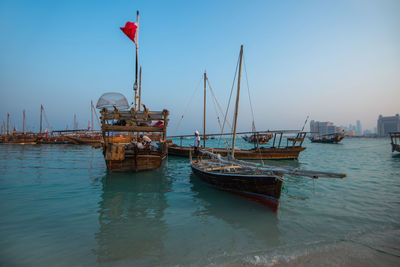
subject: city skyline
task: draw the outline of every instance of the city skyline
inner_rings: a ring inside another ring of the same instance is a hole
[[[2,1],[0,11],[1,42],[0,85],[2,93],[0,104],[0,118],[3,122],[9,112],[18,129],[22,123],[22,110],[26,109],[27,127],[39,129],[40,104],[43,104],[52,129],[64,129],[67,124],[72,127],[75,113],[79,124],[86,126],[90,116],[90,100],[96,101],[105,92],[114,91],[123,93],[131,102],[133,94],[134,47],[119,29],[127,21],[136,21],[136,10],[140,11],[141,17],[139,29],[140,63],[143,67],[143,102],[153,110],[167,108],[171,114],[169,134],[182,134],[202,129],[202,85],[198,85],[205,69],[214,91],[223,108],[227,105],[240,45],[244,43],[244,55],[246,71],[243,75],[239,120],[239,130],[251,130],[251,113],[247,92],[247,81],[255,115],[256,126],[260,129],[301,129],[307,116],[316,121],[331,121],[338,125],[348,125],[360,120],[364,129],[375,129],[379,115],[392,116],[400,112],[395,100],[400,98],[400,48],[399,19],[400,1],[337,1],[333,3],[316,1],[252,2],[244,6],[239,1],[194,3],[176,2],[122,2],[117,5],[109,2],[56,2]],[[211,132],[219,132],[212,99],[208,90],[207,128]],[[183,113],[185,117],[180,128],[175,130]],[[189,101],[195,90],[194,100]]]

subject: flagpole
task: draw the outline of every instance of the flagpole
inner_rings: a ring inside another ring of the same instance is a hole
[[[135,94],[134,105],[135,112],[137,109],[137,98],[138,80],[138,50],[139,44],[138,46],[139,34],[139,11],[137,11],[137,20],[136,25],[137,27],[135,39],[136,38],[135,44],[136,46],[136,55],[135,72],[135,77],[134,90]]]

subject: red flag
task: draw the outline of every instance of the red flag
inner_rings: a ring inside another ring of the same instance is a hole
[[[154,127],[163,128],[164,126],[164,125],[163,121],[160,120],[156,122],[153,126]]]
[[[135,23],[131,22],[128,21],[125,26],[125,27],[121,28],[123,27],[120,28],[128,37],[130,39],[135,43],[135,38],[136,34],[137,26]]]

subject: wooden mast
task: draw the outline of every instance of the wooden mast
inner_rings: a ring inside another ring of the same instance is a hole
[[[206,145],[206,113],[206,79],[207,81],[206,70],[204,73],[204,95],[203,118],[203,146],[205,149]]]
[[[242,56],[243,54],[243,45],[241,45],[240,53],[239,58],[239,67],[238,80],[237,93],[235,109],[234,118],[234,128],[232,144],[232,150],[231,154],[232,158],[234,158],[235,146],[236,139],[237,123],[238,114],[239,104],[240,89],[241,75]]]
[[[9,135],[9,121],[10,115],[11,114],[7,113],[7,135]]]
[[[91,125],[92,133],[94,133],[94,128],[93,113],[93,102],[91,99]]]
[[[23,118],[22,131],[23,135],[25,132],[25,110],[23,110]]]
[[[41,103],[40,116],[40,135],[42,132],[42,118],[43,110],[43,106]]]
[[[140,65],[139,76],[139,90],[138,105],[138,109],[140,112],[141,106],[141,78],[142,68]]]
[[[135,77],[134,90],[135,94],[134,99],[134,109],[137,110],[137,99],[138,81],[138,50],[139,44],[138,46],[139,34],[139,11],[137,11],[137,20],[136,24],[137,28],[135,36],[136,55],[135,70]]]

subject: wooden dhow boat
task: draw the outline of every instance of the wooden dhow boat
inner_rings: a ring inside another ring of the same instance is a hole
[[[161,111],[150,111],[145,105],[141,104],[141,67],[140,69],[139,86],[138,83],[138,31],[139,12],[137,12],[137,23],[127,22],[124,28],[120,29],[136,44],[136,59],[134,91],[135,95],[134,103],[133,107],[130,107],[126,98],[121,93],[106,93],[101,96],[97,103],[96,107],[101,110],[101,128],[103,140],[103,152],[108,170],[115,171],[130,171],[135,172],[155,169],[160,167],[167,154],[167,144],[165,140],[167,132],[168,120],[169,111],[165,109]],[[145,137],[149,140],[159,142],[156,144],[146,141]],[[150,138],[149,136],[156,137],[156,140]],[[139,96],[137,90],[137,89],[139,89]]]
[[[234,131],[232,139],[231,153],[226,157],[207,151],[201,150],[203,156],[208,156],[209,159],[193,161],[190,154],[192,172],[210,186],[220,190],[238,194],[260,202],[269,207],[275,212],[278,210],[282,186],[284,179],[284,174],[307,176],[312,178],[325,177],[335,177],[343,178],[346,174],[341,174],[322,172],[293,170],[284,168],[272,167],[268,167],[255,163],[242,161],[235,159],[236,152],[235,151],[236,133],[239,103],[242,58],[243,52],[243,44],[240,49],[237,95],[236,100],[234,122]]]
[[[235,156],[237,159],[250,160],[279,159],[298,159],[300,152],[304,151],[306,148],[302,146],[307,133],[293,130],[284,130],[280,131],[264,131],[274,136],[270,147],[259,146],[257,143],[254,148],[245,149],[235,148]],[[194,153],[193,147],[183,146],[181,141],[180,145],[174,144],[170,144],[168,148],[168,155],[188,157],[190,153]],[[229,150],[222,148],[203,147],[201,151],[207,151],[219,154],[222,156],[228,156]],[[167,138],[180,138],[182,142],[182,138],[193,138],[195,135],[186,135],[182,136],[173,136]],[[206,136],[218,136],[222,134],[208,134]],[[232,133],[225,133],[222,135],[232,135]],[[293,137],[285,136],[286,135],[294,135]],[[237,133],[241,135],[245,133]]]
[[[400,152],[400,132],[391,132],[390,135],[391,140],[392,152]]]
[[[310,137],[310,141],[313,143],[324,143],[337,144],[342,141],[344,137],[344,133],[331,133],[333,134],[318,135],[312,136]]]
[[[241,137],[247,142],[252,143],[267,144],[273,137],[273,135],[271,134],[253,134],[251,135],[247,135]]]
[[[253,123],[253,131],[237,133],[239,135],[250,134],[252,135],[246,137],[254,144],[254,148],[250,148],[243,142],[245,149],[235,148],[236,152],[236,158],[239,159],[253,160],[258,159],[298,159],[300,152],[304,151],[306,148],[302,146],[307,133],[302,131],[296,130],[262,131],[255,131],[254,120]],[[232,133],[206,134],[206,98],[207,84],[218,107],[220,108],[207,77],[207,73],[204,73],[204,85],[203,118],[203,132],[200,136],[203,141],[202,150],[213,152],[224,156],[228,156],[228,150],[224,148],[214,147],[215,148],[206,147],[206,140],[210,137],[232,136]],[[194,148],[191,146],[183,146],[181,141],[185,138],[194,138],[194,135],[183,135],[179,136],[169,136],[168,139],[170,140],[168,150],[168,155],[188,157],[190,153],[194,153]],[[274,139],[270,147],[260,146],[260,144],[266,144],[270,139]],[[180,138],[180,145],[173,144],[172,140],[177,138]],[[245,135],[244,139],[247,140]]]

